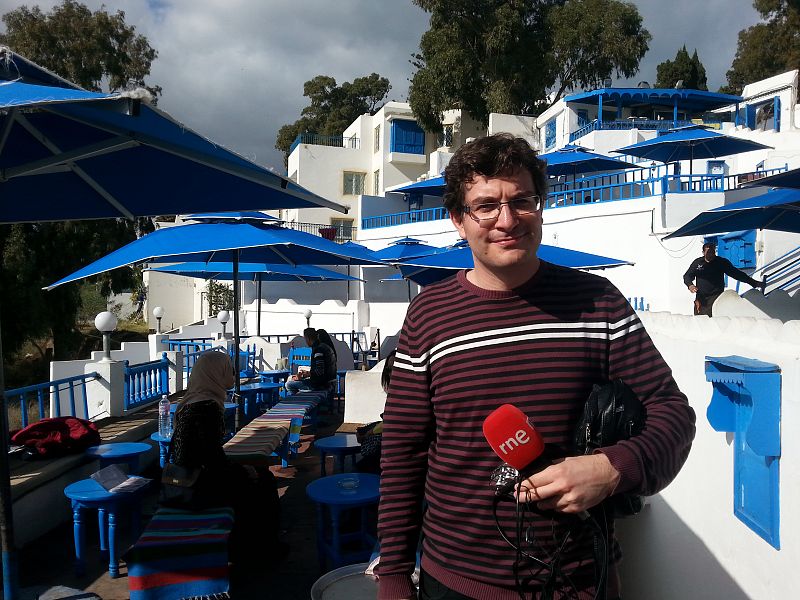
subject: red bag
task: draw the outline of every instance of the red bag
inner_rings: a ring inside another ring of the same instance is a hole
[[[89,447],[99,445],[101,440],[96,424],[90,421],[73,417],[57,417],[43,419],[24,428],[13,434],[11,438],[11,444],[24,446],[29,453],[39,458],[50,458],[83,451]]]

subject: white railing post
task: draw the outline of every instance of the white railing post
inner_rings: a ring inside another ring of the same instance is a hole
[[[171,393],[175,393],[184,389],[184,373],[183,369],[184,363],[184,356],[182,352],[172,351],[167,351],[166,356],[170,363],[168,369],[169,388]]]
[[[124,416],[124,363],[119,361],[101,361],[85,364],[84,373],[97,372],[99,378],[86,382],[87,403],[89,413],[85,418],[95,420],[106,417]],[[66,400],[62,397],[62,403]],[[69,414],[63,411],[62,414]]]
[[[169,351],[168,342],[169,338],[169,334],[151,334],[148,336],[150,360],[156,360],[160,359],[163,353]]]

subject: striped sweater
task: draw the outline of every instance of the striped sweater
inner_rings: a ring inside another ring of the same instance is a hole
[[[444,584],[468,597],[518,600],[512,568],[517,554],[498,534],[492,510],[493,491],[489,474],[501,464],[482,434],[482,422],[499,405],[512,402],[527,415],[548,444],[570,449],[576,422],[594,383],[621,377],[637,394],[648,410],[645,430],[638,436],[602,450],[621,476],[616,492],[657,493],[674,478],[688,455],[694,432],[694,413],[627,300],[603,277],[544,263],[529,282],[513,292],[486,291],[471,284],[463,271],[442,283],[427,287],[410,305],[400,337],[384,417],[381,493],[378,530],[381,544],[380,600],[413,597],[410,580],[421,524],[424,538],[422,568]],[[593,598],[594,571],[591,532],[574,536],[565,549],[561,569],[582,592],[579,597]],[[545,560],[565,531],[563,523],[539,517],[535,524],[536,545]],[[514,503],[501,503],[497,514],[506,531],[515,531]],[[610,559],[617,562],[616,543]],[[423,518],[423,494],[428,506]]]

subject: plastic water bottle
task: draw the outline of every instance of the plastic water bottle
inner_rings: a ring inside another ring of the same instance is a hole
[[[170,438],[172,433],[170,422],[170,404],[167,395],[163,395],[159,401],[158,410],[158,428],[159,436],[163,438]]]

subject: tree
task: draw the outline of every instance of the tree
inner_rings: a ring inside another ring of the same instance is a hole
[[[310,104],[301,110],[301,118],[291,124],[284,125],[278,132],[275,148],[284,152],[285,162],[288,158],[292,144],[299,133],[313,133],[323,135],[340,135],[359,116],[365,113],[374,114],[388,94],[391,88],[389,80],[373,72],[368,76],[356,78],[351,82],[345,82],[339,87],[332,76],[319,75],[304,83],[303,95],[310,99]]]
[[[677,52],[674,61],[666,60],[657,66],[656,88],[673,88],[679,80],[683,82],[683,87],[688,89],[707,90],[707,80],[705,68],[700,61],[697,51],[690,58],[685,45]]]
[[[594,86],[613,74],[629,77],[637,73],[639,61],[648,49],[650,35],[642,26],[642,19],[634,5],[616,0],[544,0],[537,2],[518,0],[414,0],[415,4],[431,14],[429,30],[420,39],[420,53],[413,56],[412,62],[417,69],[411,81],[409,101],[420,126],[429,131],[440,130],[443,111],[454,108],[465,109],[473,117],[487,124],[490,112],[537,114],[576,87]]]
[[[766,22],[757,24],[739,32],[737,50],[731,68],[727,73],[727,85],[720,88],[721,92],[740,94],[746,84],[787,71],[800,68],[800,0],[754,0],[753,5]]]
[[[144,36],[136,34],[135,27],[126,25],[123,10],[110,15],[104,7],[94,12],[75,0],[63,0],[62,4],[55,6],[50,13],[43,13],[39,7],[22,6],[3,15],[2,19],[6,27],[6,34],[0,34],[0,43],[8,46],[21,55],[48,68],[63,77],[89,90],[101,91],[105,82],[108,92],[145,86],[156,97],[161,91],[160,86],[147,86],[144,82],[157,55]]]
[[[602,87],[602,82],[613,75],[628,78],[633,76],[639,71],[639,62],[649,49],[650,33],[642,27],[642,18],[634,4],[615,0],[569,0],[562,5],[551,8],[547,17],[547,27],[552,33],[552,46],[548,55],[555,81],[555,93],[551,98],[551,104],[559,100],[563,94],[576,88],[593,88]]]
[[[417,69],[411,80],[409,100],[416,119],[423,129],[431,132],[440,130],[443,110],[464,109],[475,119],[487,123],[490,112],[519,113],[532,113],[545,98],[548,85],[552,82],[546,59],[548,41],[545,32],[546,11],[556,0],[529,2],[518,0],[413,0],[415,4],[430,14],[430,26],[420,40],[420,52],[412,57],[412,63]]]
[[[149,218],[135,221],[111,220],[88,222],[38,223],[0,226],[0,287],[3,291],[1,317],[4,349],[10,354],[27,339],[52,336],[55,359],[71,358],[81,339],[75,324],[81,301],[80,287],[76,285],[66,285],[51,292],[44,292],[40,289],[153,228]],[[22,55],[89,89],[98,90],[104,87],[111,90],[144,85],[156,52],[144,37],[135,33],[135,27],[125,25],[122,11],[110,16],[103,8],[93,13],[73,0],[65,0],[49,13],[23,6],[2,16],[7,30],[0,40]],[[132,283],[130,270],[116,270],[100,278],[101,293],[106,296],[112,291],[121,291]],[[159,94],[160,87],[154,86],[150,90]]]

